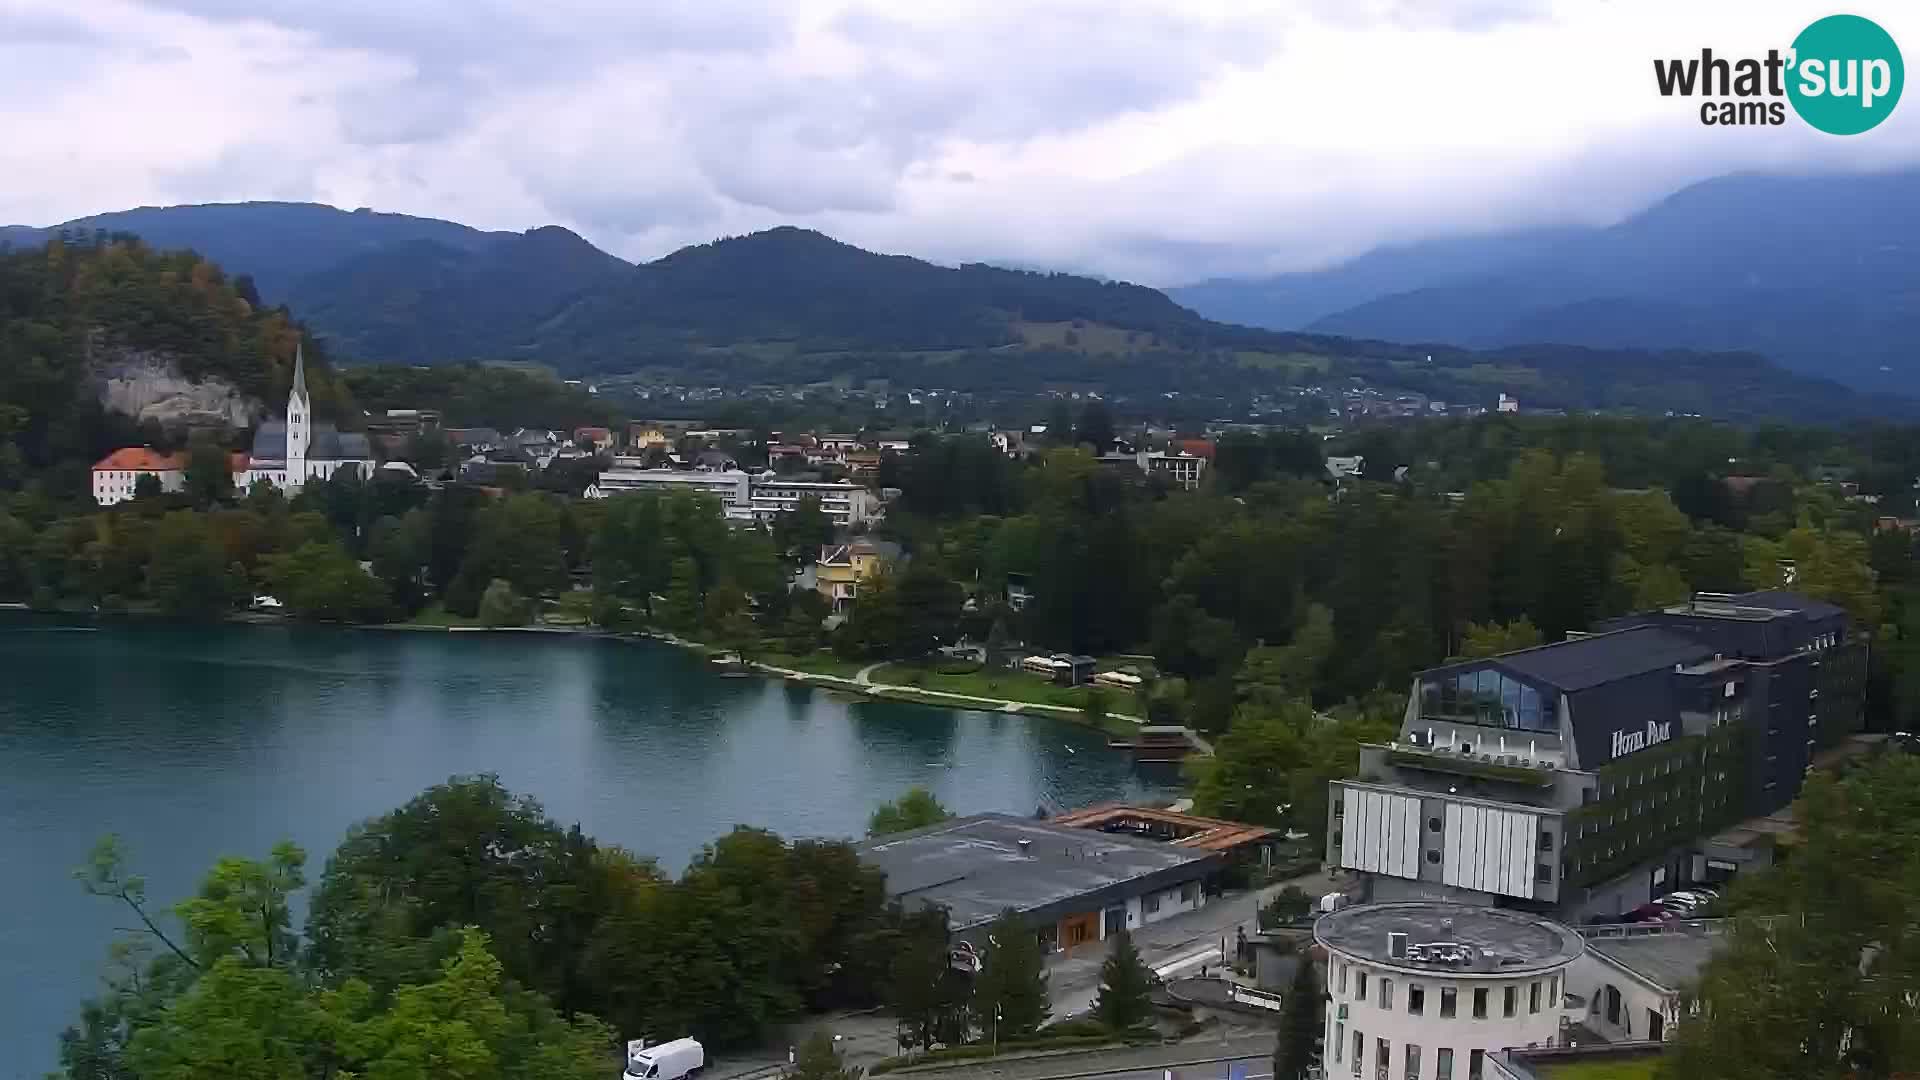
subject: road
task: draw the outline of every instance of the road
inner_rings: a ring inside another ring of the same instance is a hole
[[[1258,908],[1287,885],[1294,885],[1314,898],[1344,886],[1320,871],[1251,891],[1215,898],[1200,910],[1181,914],[1136,930],[1132,936],[1144,962],[1164,977],[1199,972],[1200,967],[1219,965],[1221,945],[1232,951],[1240,928],[1255,933]],[[1095,943],[1052,957],[1047,968],[1053,1017],[1062,1019],[1089,1011],[1096,996],[1106,950],[1102,943]]]
[[[922,1076],[929,1080],[1164,1080],[1169,1071],[1176,1080],[1226,1080],[1235,1065],[1245,1067],[1244,1080],[1272,1080],[1272,1034],[1221,1041],[1203,1039],[1185,1043],[961,1064],[901,1071],[902,1076]]]

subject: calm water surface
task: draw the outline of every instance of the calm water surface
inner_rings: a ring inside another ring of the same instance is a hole
[[[0,1077],[37,1077],[55,1064],[56,1035],[97,984],[112,929],[123,921],[108,903],[84,897],[69,875],[100,834],[120,833],[159,905],[181,898],[220,854],[260,855],[283,837],[305,846],[314,878],[350,824],[388,810],[451,774],[496,771],[512,789],[539,797],[553,817],[681,868],[702,844],[739,822],[795,835],[856,836],[875,802],[923,784],[955,811],[1031,811],[1162,792],[1175,777],[1138,771],[1094,732],[1056,721],[859,700],[761,679],[719,679],[688,654],[664,646],[537,635],[404,633],[303,627],[190,627],[134,622],[75,628],[27,616],[0,616]]]

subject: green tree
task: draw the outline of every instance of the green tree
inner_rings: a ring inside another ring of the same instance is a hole
[[[703,597],[700,587],[697,563],[692,557],[682,555],[671,562],[671,571],[660,613],[662,620],[669,628],[682,633],[690,632],[698,628],[703,610]]]
[[[230,608],[239,588],[230,572],[223,549],[209,531],[204,516],[185,510],[164,514],[154,526],[151,553],[146,572],[146,592],[161,613],[194,618],[213,618]]]
[[[508,580],[497,578],[490,583],[482,596],[478,610],[478,616],[483,626],[494,627],[519,626],[527,620],[529,605]]]
[[[868,835],[874,837],[920,828],[950,819],[952,815],[927,788],[914,787],[896,800],[880,805],[870,817]]]
[[[163,498],[166,494],[160,477],[153,473],[142,473],[137,476],[134,487],[134,498],[136,502],[145,502],[150,503]]]
[[[952,968],[945,911],[928,909],[908,919],[893,948],[887,981],[886,1001],[900,1025],[899,1041],[902,1048],[932,1049],[938,1042],[956,1045],[964,1041],[967,1029],[965,977],[957,975]]]
[[[1461,659],[1471,659],[1489,657],[1538,646],[1543,643],[1543,635],[1530,619],[1524,615],[1508,623],[1468,624],[1461,643]]]
[[[800,1047],[796,1056],[795,1067],[787,1074],[790,1080],[861,1080],[863,1070],[846,1065],[831,1038],[824,1030],[816,1030]]]
[[[1695,992],[1668,1021],[1678,1028],[1672,1051],[1661,1063],[1662,1076],[1719,1080],[1737,1077],[1787,1077],[1829,1080],[1907,1075],[1920,1068],[1920,932],[1912,918],[1920,872],[1920,756],[1888,752],[1841,777],[1819,773],[1809,778],[1799,805],[1805,838],[1792,859],[1737,885],[1728,899],[1737,914],[1730,940],[1710,958]]]
[[[1151,1016],[1151,976],[1134,945],[1129,931],[1123,928],[1111,936],[1109,950],[1101,970],[1101,979],[1093,1009],[1094,1015],[1109,1028],[1117,1032],[1135,1029],[1147,1023]]]
[[[204,509],[232,499],[234,491],[229,453],[211,439],[196,439],[191,444],[184,477],[185,493],[195,506]]]
[[[1283,1012],[1276,1040],[1273,1075],[1276,1080],[1305,1080],[1315,1057],[1315,1045],[1325,1027],[1325,998],[1313,957],[1304,949],[1297,953],[1295,977],[1283,999]]]
[[[286,554],[270,556],[262,560],[261,575],[292,616],[319,620],[372,622],[385,618],[390,609],[389,593],[381,581],[367,572],[338,543],[310,542]]]
[[[974,1006],[977,1027],[999,1039],[1019,1038],[1037,1031],[1050,1014],[1045,963],[1036,932],[1016,912],[1009,910],[992,924],[983,967],[974,985]]]
[[[803,495],[795,504],[791,511],[777,515],[773,523],[773,543],[779,554],[785,558],[809,561],[817,555],[820,547],[830,542],[834,535],[833,523],[823,510],[817,496]]]
[[[203,968],[228,957],[253,966],[291,966],[297,958],[298,939],[291,929],[291,897],[305,886],[305,852],[291,842],[281,841],[265,862],[233,856],[222,857],[203,879],[197,895],[176,905],[174,911],[185,930],[186,948]]]

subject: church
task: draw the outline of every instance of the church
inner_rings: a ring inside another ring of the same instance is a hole
[[[258,427],[245,469],[236,469],[233,479],[236,488],[243,491],[256,482],[265,482],[283,491],[298,490],[310,479],[327,479],[346,466],[356,468],[364,479],[371,477],[376,466],[368,438],[364,434],[339,432],[332,423],[313,421],[311,401],[305,381],[303,348],[297,346],[293,381],[284,421],[265,421]]]

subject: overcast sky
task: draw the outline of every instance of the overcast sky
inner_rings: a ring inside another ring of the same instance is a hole
[[[1657,96],[1650,71],[1654,55],[1764,53],[1833,7],[1776,0],[1103,0],[893,0],[0,0],[0,222],[39,225],[141,204],[290,198],[440,217],[494,229],[560,223],[630,260],[779,223],[805,224],[866,247],[933,258],[1069,268],[1167,285],[1212,275],[1315,267],[1386,242],[1531,224],[1611,221],[1686,183],[1739,168],[1793,171],[1881,168],[1920,161],[1920,101],[1907,101],[1875,132],[1839,140],[1801,126],[1720,130],[1700,126],[1694,105]],[[1876,19],[1920,57],[1920,6],[1876,1],[1850,9]]]

